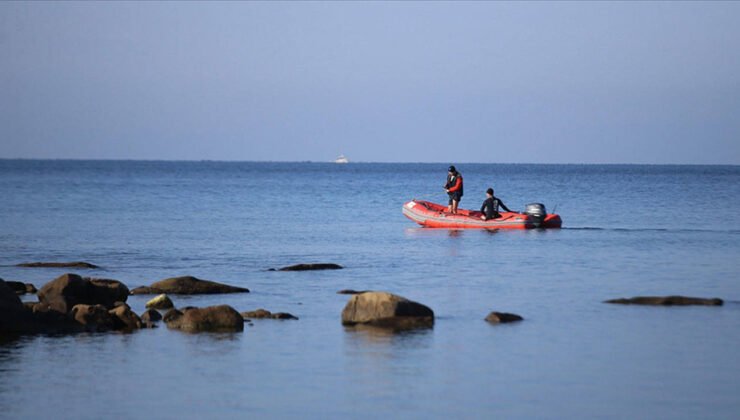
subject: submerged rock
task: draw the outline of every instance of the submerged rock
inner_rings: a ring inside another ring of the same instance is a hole
[[[352,295],[359,294],[363,293],[368,292],[367,290],[359,291],[351,289],[344,289],[336,292],[338,293],[336,294],[347,294]]]
[[[23,263],[15,265],[21,267],[46,268],[77,268],[96,269],[101,267],[90,263],[78,261],[79,262],[39,262]]]
[[[279,312],[277,313],[272,313],[271,319],[285,320],[298,320],[299,318],[289,313]]]
[[[507,323],[520,321],[524,318],[516,314],[499,312],[494,311],[489,313],[485,320],[490,323],[496,324],[501,323]]]
[[[642,297],[623,298],[608,300],[603,303],[622,304],[651,305],[666,306],[685,306],[692,305],[715,306],[719,306],[723,305],[723,300],[718,298],[702,298],[679,296],[669,296],[661,297],[646,296]]]
[[[113,280],[83,278],[75,274],[64,274],[43,286],[38,292],[39,301],[49,305],[52,309],[62,313],[68,313],[76,304],[87,304],[92,305],[99,304],[111,309],[116,301],[126,302],[130,290],[123,283]]]
[[[249,293],[249,289],[240,287],[232,286],[206,280],[202,280],[191,276],[185,276],[181,277],[169,278],[154,283],[150,286],[146,286],[138,287],[132,290],[130,294],[180,294],[184,295],[201,294]]]
[[[378,292],[372,291],[352,296],[342,311],[342,324],[347,325],[365,324],[396,329],[407,329],[434,326],[434,313],[430,308],[424,305],[387,292]]]
[[[264,309],[258,309],[254,311],[241,312],[242,318],[249,319],[268,319],[291,320],[298,320],[299,318],[289,313],[280,312],[276,313],[273,313]]]
[[[169,309],[175,306],[174,305],[170,298],[165,294],[160,294],[146,303],[146,308],[161,309]]]
[[[313,263],[309,264],[299,264],[283,267],[277,270],[280,271],[298,271],[321,270],[326,270],[343,269],[343,267],[337,264],[331,263]]]
[[[269,318],[273,315],[272,314],[271,312],[264,309],[256,309],[258,310],[242,312],[241,314],[243,318],[258,319]]]
[[[172,309],[165,315],[164,320],[168,328],[179,329],[188,332],[230,332],[243,331],[244,327],[244,318],[235,309],[228,305],[219,305],[202,308],[184,308],[181,310]]]

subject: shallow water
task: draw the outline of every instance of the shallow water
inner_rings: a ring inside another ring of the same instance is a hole
[[[490,185],[512,210],[538,200],[563,216],[564,229],[543,231],[454,231],[419,228],[401,215],[401,204],[412,198],[442,202],[446,164],[360,164],[78,161],[0,161],[0,278],[33,282],[37,287],[69,270],[16,268],[18,262],[87,260],[104,268],[72,271],[82,274],[118,279],[133,287],[176,275],[189,275],[251,288],[250,294],[174,298],[177,306],[227,303],[242,311],[259,308],[294,313],[300,321],[255,320],[243,333],[190,335],[162,328],[126,334],[22,337],[0,343],[0,409],[8,419],[35,416],[72,417],[329,417],[484,417],[730,418],[740,410],[740,358],[736,357],[740,341],[740,229],[733,216],[740,205],[740,166],[532,165],[458,165],[466,181],[462,207],[479,207]],[[398,334],[343,328],[339,316],[348,297],[334,292],[346,288],[388,290],[431,306],[437,317],[434,329]],[[654,308],[602,304],[608,298],[671,294],[724,298],[724,307]],[[345,270],[310,272],[269,272],[265,269],[303,262],[336,262]],[[515,325],[492,326],[481,320],[492,310],[515,312],[527,319]],[[148,297],[132,296],[128,302],[140,314]]]

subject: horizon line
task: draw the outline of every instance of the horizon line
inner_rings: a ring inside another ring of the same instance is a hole
[[[14,158],[0,157],[0,161],[90,161],[113,162],[182,162],[203,163],[207,162],[220,163],[309,163],[346,165],[357,164],[435,164],[448,165],[452,164],[457,165],[485,165],[487,164],[498,165],[617,165],[652,166],[740,166],[740,163],[647,163],[613,162],[609,163],[605,162],[547,162],[472,162],[454,161],[452,162],[432,161],[353,161],[339,164],[331,160],[239,160],[203,159],[177,159],[115,158],[30,158],[18,157]]]

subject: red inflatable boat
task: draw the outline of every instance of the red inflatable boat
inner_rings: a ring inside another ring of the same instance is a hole
[[[402,211],[405,216],[424,227],[441,228],[503,229],[559,228],[563,225],[560,216],[556,214],[547,214],[544,205],[537,203],[529,204],[525,213],[502,212],[500,218],[485,220],[481,219],[482,213],[474,210],[459,209],[457,214],[446,213],[447,206],[420,200],[413,200],[404,204]]]

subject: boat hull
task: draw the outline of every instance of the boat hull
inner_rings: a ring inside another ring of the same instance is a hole
[[[446,212],[447,207],[442,205],[426,201],[413,200],[404,204],[402,211],[406,217],[424,227],[437,228],[476,229],[520,229],[547,228],[560,228],[562,224],[560,216],[556,214],[547,214],[543,222],[539,224],[529,215],[511,212],[502,212],[500,218],[485,220],[481,219],[482,213],[477,211],[463,209],[459,209],[457,214],[451,214]]]

